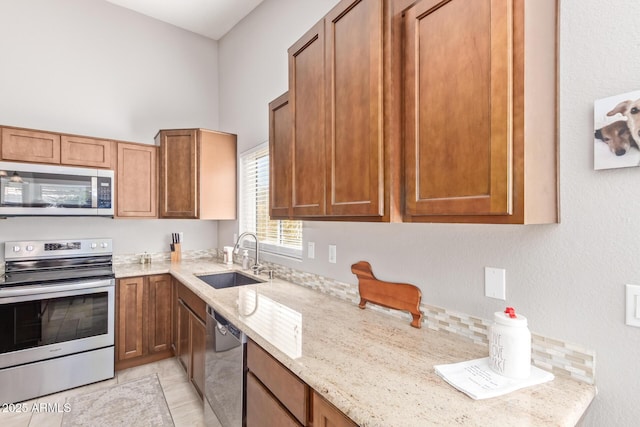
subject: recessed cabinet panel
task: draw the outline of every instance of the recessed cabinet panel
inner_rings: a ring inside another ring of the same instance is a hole
[[[324,23],[322,20],[289,49],[289,92],[293,126],[293,162],[292,197],[293,215],[300,217],[325,215],[325,181],[326,177],[325,160],[325,128],[324,43]]]
[[[462,0],[438,1],[423,0],[405,14],[405,138],[406,193],[407,213],[411,215],[422,214],[509,214],[511,210],[511,191],[512,113],[510,100],[512,96],[512,12],[509,0],[479,0],[471,2]]]
[[[2,128],[2,136],[1,159],[8,160],[39,163],[45,163],[60,164],[60,135],[51,133],[9,128]]]
[[[117,357],[119,361],[139,357],[145,354],[143,335],[144,333],[143,323],[145,304],[144,305],[145,294],[144,289],[145,277],[134,277],[119,280],[117,301],[118,309],[118,350]]]
[[[171,276],[167,274],[149,276],[148,281],[149,290],[148,325],[148,348],[150,353],[155,353],[170,350],[171,334],[172,316],[172,294],[171,289],[172,287]]]
[[[117,217],[148,217],[152,218],[157,217],[157,186],[156,181],[157,171],[156,160],[158,147],[147,145],[118,143],[117,178]]]
[[[383,97],[382,66],[383,39],[382,34],[382,1],[345,0],[337,5],[325,18],[326,56],[327,119],[328,198],[327,215],[384,215],[383,201],[384,179],[382,162],[384,145],[382,122],[381,118]]]
[[[160,132],[161,140],[160,144],[161,150],[161,178],[160,213],[161,217],[190,218],[197,218],[198,214],[197,193],[197,173],[198,155],[195,130],[173,130]]]
[[[112,142],[110,141],[72,136],[62,135],[61,140],[61,164],[80,166],[88,166],[102,168],[112,168]]]
[[[287,218],[291,216],[292,146],[292,123],[288,92],[273,101],[269,105],[270,134],[269,141],[270,171],[270,218]]]

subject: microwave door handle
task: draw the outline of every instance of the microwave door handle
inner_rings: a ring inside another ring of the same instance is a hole
[[[92,176],[91,179],[91,207],[93,208],[97,208],[98,206],[98,180],[97,176]]]

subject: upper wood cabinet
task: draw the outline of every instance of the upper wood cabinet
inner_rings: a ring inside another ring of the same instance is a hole
[[[270,215],[272,219],[280,218],[285,219],[291,216],[292,212],[292,147],[291,116],[288,92],[269,103],[269,127],[270,131],[269,144],[270,168]]]
[[[61,140],[60,155],[62,164],[112,169],[112,141],[66,135],[62,135]]]
[[[2,160],[21,161],[26,162],[45,163],[60,164],[60,135],[46,132],[34,131],[24,129],[6,128],[2,128],[2,139],[1,156]]]
[[[344,0],[289,49],[289,103],[292,133],[291,166],[281,157],[272,157],[272,172],[292,168],[291,218],[378,221],[512,223],[552,223],[558,221],[556,114],[557,94],[557,0],[526,1],[522,0],[371,0]],[[271,120],[272,136],[278,144],[284,140],[282,130],[273,131],[284,124],[284,112]],[[285,216],[283,197],[271,206],[274,217]],[[279,195],[285,187],[277,179]],[[324,187],[318,177],[324,173]],[[318,122],[324,114],[324,127]]]
[[[156,179],[157,173],[157,155],[158,147],[150,145],[129,143],[117,143],[117,198],[116,213],[118,217],[149,218],[157,218],[157,183]]]
[[[391,11],[392,3],[381,0],[343,0],[289,49],[289,104],[292,136],[291,167],[283,156],[272,157],[272,179],[276,170],[277,195],[284,193],[284,170],[291,169],[291,217],[311,219],[339,219],[373,221],[394,221],[399,219],[400,170],[392,165],[399,160],[400,141],[398,137],[399,125],[391,119],[399,117],[399,103],[389,95],[400,88],[399,74],[394,79],[390,60],[392,53]],[[277,100],[271,104],[271,137],[277,145],[285,143],[286,110],[277,109]],[[272,205],[272,216],[281,218],[286,211],[282,205],[287,201],[281,196]],[[393,40],[399,41],[399,34]]]
[[[327,216],[384,216],[384,186],[383,77],[383,1],[342,0],[324,19],[325,37],[325,92],[326,118],[325,131],[327,179],[326,212]]]
[[[289,99],[292,118],[292,213],[294,217],[325,216],[325,182],[326,178],[325,159],[325,111],[324,22],[320,21],[288,50],[289,60]]]
[[[161,130],[156,137],[156,144],[160,146],[160,193],[159,197],[161,218],[236,219],[236,135],[201,129],[186,129],[184,130]]]
[[[556,0],[546,0],[526,3],[522,0],[422,0],[407,10],[404,16],[404,65],[405,205],[405,221],[513,223],[540,223],[557,222],[556,105]],[[528,17],[525,29],[525,12]]]
[[[94,138],[24,129],[4,127],[2,133],[0,156],[2,160],[6,160],[37,163],[59,164],[75,166],[90,167],[112,169],[113,141]]]

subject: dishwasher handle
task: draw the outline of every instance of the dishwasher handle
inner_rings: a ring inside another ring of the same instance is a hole
[[[208,321],[213,322],[215,326],[216,333],[218,333],[223,336],[225,336],[229,333],[235,337],[240,343],[244,343],[245,341],[244,333],[238,328],[225,318],[214,310],[211,306],[207,306],[207,314],[209,318]]]

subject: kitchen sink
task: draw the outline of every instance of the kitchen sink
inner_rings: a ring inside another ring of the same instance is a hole
[[[227,272],[223,273],[218,273],[202,275],[197,275],[198,278],[214,288],[219,289],[234,287],[265,282],[263,280],[257,279],[238,272]]]

